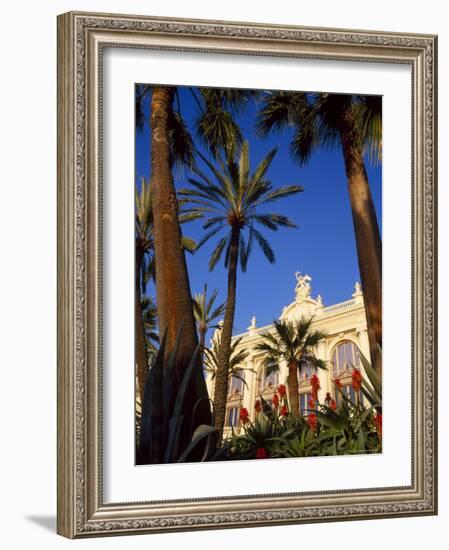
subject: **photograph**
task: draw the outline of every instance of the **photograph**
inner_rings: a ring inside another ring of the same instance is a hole
[[[294,90],[220,88],[165,85],[140,82],[135,84],[135,181],[127,183],[135,188],[135,290],[134,348],[135,370],[129,364],[129,376],[135,378],[135,465],[374,454],[382,452],[382,96]]]
[[[58,15],[57,158],[57,336],[57,532],[64,537],[77,538],[196,531],[302,524],[426,516],[438,514],[437,367],[437,141],[438,37],[430,27],[406,28],[399,19],[395,28],[374,31],[368,18],[362,29],[355,18],[326,26],[326,21],[254,21],[250,10],[240,21],[197,17],[119,14],[106,12],[71,11]]]

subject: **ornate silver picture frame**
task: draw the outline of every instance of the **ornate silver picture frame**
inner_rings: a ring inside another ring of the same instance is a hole
[[[272,525],[313,522],[428,515],[437,514],[437,238],[436,230],[437,196],[437,36],[409,34],[146,17],[140,16],[69,12],[58,17],[58,507],[57,532],[69,538],[112,535]],[[224,55],[237,54],[249,59],[260,56],[365,63],[401,64],[411,68],[411,182],[412,310],[403,313],[411,318],[412,350],[405,350],[411,357],[411,451],[410,456],[411,484],[404,486],[365,488],[235,496],[225,495],[204,498],[154,499],[150,488],[145,502],[104,502],[103,397],[103,227],[102,116],[103,56],[106,48],[196,52]]]

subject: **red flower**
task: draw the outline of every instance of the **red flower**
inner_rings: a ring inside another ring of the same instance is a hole
[[[315,374],[313,374],[311,378],[312,391],[312,395],[313,399],[317,400],[318,396],[318,391],[320,388],[320,384],[318,376]]]
[[[334,384],[337,388],[341,389],[342,387],[342,386],[341,382],[339,378],[337,378],[334,380]]]
[[[376,413],[375,419],[374,419],[377,432],[378,432],[379,436],[382,436],[382,414],[380,413]]]
[[[285,404],[281,407],[280,412],[280,416],[287,416],[288,412],[288,409],[286,405]]]
[[[362,381],[362,376],[360,370],[356,369],[353,369],[352,374],[352,385],[355,391],[359,391],[361,389]]]
[[[335,411],[337,409],[337,405],[335,400],[333,399],[331,399],[330,402],[330,408]]]
[[[281,398],[285,397],[286,393],[286,386],[284,384],[280,384],[277,391],[278,391],[280,398]]]
[[[275,408],[277,408],[279,404],[279,396],[276,394],[274,394],[272,399],[272,403]]]
[[[255,458],[258,459],[265,459],[269,457],[267,452],[265,448],[262,447],[257,449]]]
[[[243,424],[246,424],[249,420],[249,415],[248,410],[244,407],[243,406],[240,410],[240,419]]]
[[[262,409],[262,406],[260,400],[257,400],[255,403],[255,408],[254,406],[256,413],[260,413]]]
[[[307,423],[310,429],[314,431],[316,431],[318,423],[318,419],[316,414],[314,413],[312,413],[308,415],[307,419]]]
[[[309,401],[309,408],[313,409],[315,406],[315,399],[311,398]]]

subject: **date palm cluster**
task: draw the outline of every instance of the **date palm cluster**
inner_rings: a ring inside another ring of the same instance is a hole
[[[301,185],[277,181],[271,168],[278,148],[271,149],[256,165],[251,159],[249,141],[235,120],[247,109],[254,109],[254,133],[263,138],[272,133],[290,131],[290,155],[301,167],[321,146],[341,148],[345,164],[347,187],[353,218],[359,266],[364,294],[372,365],[381,382],[381,240],[365,168],[365,161],[378,162],[381,158],[381,104],[379,98],[351,95],[193,88],[182,91],[190,94],[197,113],[189,124],[184,117],[180,91],[177,87],[138,85],[136,91],[136,126],[141,129],[148,124],[150,129],[150,180],[140,180],[136,185],[136,278],[135,333],[137,385],[140,402],[150,393],[147,387],[151,371],[151,358],[157,354],[160,369],[170,366],[170,379],[165,379],[166,403],[154,398],[142,408],[149,418],[168,418],[178,410],[178,421],[190,425],[189,433],[202,426],[214,426],[213,436],[207,431],[207,445],[221,448],[229,380],[238,376],[247,356],[238,349],[239,340],[233,339],[234,321],[238,302],[237,285],[239,273],[245,273],[254,247],[258,247],[269,263],[276,262],[276,254],[267,237],[268,232],[298,229],[295,221],[273,208],[287,198],[297,200],[304,190]],[[272,332],[264,334],[258,350],[263,352],[267,369],[278,369],[283,360],[288,366],[287,392],[289,417],[299,418],[298,373],[308,365],[325,368],[313,352],[325,335],[312,328],[312,318],[295,322],[275,321]],[[194,253],[213,240],[208,268],[213,271],[221,261],[227,273],[226,300],[217,305],[218,289],[209,294],[206,287],[192,297],[185,252]],[[183,235],[182,224],[200,219],[204,233],[198,243]],[[155,450],[165,436],[155,430],[153,443],[145,443],[149,456],[157,456]],[[209,397],[203,376],[208,370],[214,382],[213,403]],[[180,406],[177,400],[188,368],[190,373]],[[206,334],[214,328],[217,335],[211,347],[206,346]],[[201,445],[196,445],[190,458],[195,461],[201,453]],[[155,281],[155,296],[149,296],[148,283]],[[175,175],[186,183],[180,189],[175,186]],[[158,341],[164,339],[163,352],[157,353]],[[189,443],[180,437],[179,445],[189,449]]]

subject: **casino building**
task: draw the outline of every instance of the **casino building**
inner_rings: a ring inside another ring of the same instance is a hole
[[[296,276],[295,298],[293,302],[283,308],[280,319],[292,321],[301,317],[313,317],[312,327],[323,331],[327,336],[314,352],[317,357],[327,362],[328,369],[317,371],[320,382],[319,401],[323,402],[328,391],[338,402],[338,397],[335,393],[333,381],[338,378],[343,386],[343,390],[349,395],[353,394],[351,383],[351,375],[353,366],[364,372],[359,358],[358,349],[369,359],[369,347],[363,296],[360,284],[355,282],[353,294],[348,300],[328,306],[324,305],[321,295],[312,298],[311,277],[297,272]],[[229,382],[225,428],[225,435],[230,432],[232,427],[239,431],[239,409],[244,406],[250,413],[250,419],[254,418],[254,404],[261,394],[265,400],[271,400],[279,384],[286,382],[288,372],[285,364],[275,373],[268,374],[262,364],[262,356],[256,349],[257,344],[262,341],[261,335],[273,329],[271,325],[257,327],[255,315],[246,332],[233,337],[242,339],[238,348],[244,348],[249,354],[239,373],[245,379],[245,384],[239,378],[231,378]],[[308,368],[301,376],[299,386],[301,412],[306,413],[311,395],[310,379],[314,369]],[[209,395],[213,398],[214,381],[209,375],[206,379]]]

